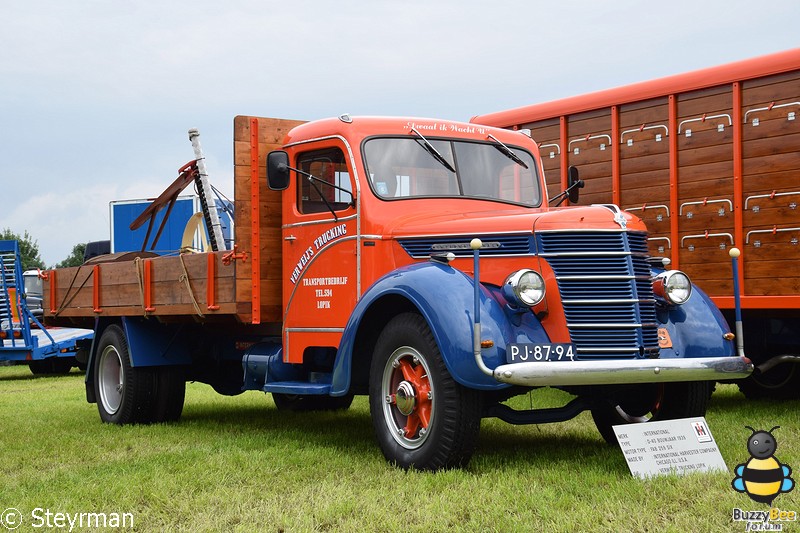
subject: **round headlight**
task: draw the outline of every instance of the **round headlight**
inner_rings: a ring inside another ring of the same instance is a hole
[[[654,281],[653,287],[655,296],[660,298],[672,305],[682,305],[690,298],[692,291],[692,285],[688,276],[683,272],[676,270],[670,270],[657,275]]]
[[[533,270],[527,269],[522,269],[511,274],[505,281],[503,287],[503,291],[504,295],[509,302],[515,305],[523,307],[531,307],[536,305],[543,300],[545,293],[545,284],[541,275]]]

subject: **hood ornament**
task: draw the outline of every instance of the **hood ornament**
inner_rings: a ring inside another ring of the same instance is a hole
[[[619,225],[623,229],[627,229],[627,221],[622,210],[617,205],[613,204],[599,204],[599,205],[608,209],[614,213],[613,221]]]
[[[620,211],[614,214],[614,221],[620,225],[622,229],[626,229],[627,227],[627,222],[625,218],[623,213]]]

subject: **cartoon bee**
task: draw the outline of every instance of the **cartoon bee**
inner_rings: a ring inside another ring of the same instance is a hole
[[[768,431],[757,431],[749,426],[744,426],[753,432],[748,441],[748,448],[751,458],[745,463],[737,465],[735,469],[736,476],[731,483],[734,490],[747,493],[752,500],[770,505],[778,494],[791,491],[794,487],[794,482],[790,475],[792,470],[789,466],[781,464],[774,455],[777,448],[777,442],[772,432],[781,426],[777,426]]]

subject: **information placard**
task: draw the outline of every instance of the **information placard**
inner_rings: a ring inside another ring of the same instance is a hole
[[[632,475],[642,478],[673,473],[680,475],[688,473],[716,470],[728,471],[727,467],[704,417],[697,417],[665,421],[618,425],[613,428]]]

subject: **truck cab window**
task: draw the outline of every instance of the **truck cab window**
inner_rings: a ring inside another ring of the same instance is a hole
[[[297,203],[299,211],[304,214],[326,212],[330,210],[341,211],[351,207],[353,198],[350,175],[343,152],[337,148],[326,148],[326,149],[303,153],[297,159],[298,168],[314,176],[317,180],[298,174],[298,196]]]
[[[365,143],[364,152],[371,187],[379,198],[387,200],[420,197],[465,197],[505,202],[534,207],[541,205],[541,196],[536,164],[531,154],[522,148],[514,146],[512,157],[502,152],[495,143],[466,141],[452,139],[428,139],[432,150],[427,150],[422,142],[414,138],[372,138]],[[456,165],[449,168],[433,154],[432,149],[449,165]]]

